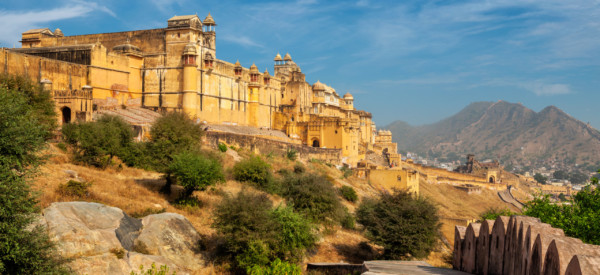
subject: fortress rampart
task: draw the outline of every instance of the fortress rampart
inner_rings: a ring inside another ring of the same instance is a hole
[[[487,220],[482,223],[472,223],[467,226],[455,226],[455,239],[453,255],[453,268],[472,274],[488,274],[493,275],[512,274],[516,275],[525,274],[554,274],[559,275],[600,274],[600,246],[585,244],[580,239],[566,237],[562,229],[554,228],[536,218],[523,216],[516,216],[508,217],[500,216],[495,221]]]

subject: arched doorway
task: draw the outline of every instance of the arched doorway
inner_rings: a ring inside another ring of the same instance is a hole
[[[312,147],[320,147],[320,143],[318,139],[314,139],[312,143]]]
[[[71,109],[68,107],[63,107],[61,110],[62,116],[62,120],[63,124],[70,123],[71,121]]]
[[[490,176],[489,179],[489,183],[495,183],[495,179],[494,176]]]

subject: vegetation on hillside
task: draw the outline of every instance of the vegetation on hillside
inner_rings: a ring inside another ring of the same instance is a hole
[[[41,226],[33,226],[36,215],[40,210],[37,205],[37,197],[33,194],[28,182],[42,160],[37,153],[43,148],[47,139],[51,137],[55,125],[54,105],[49,94],[27,80],[23,78],[0,75],[0,206],[0,263],[0,274],[59,274],[68,272],[63,266],[64,261],[56,255],[54,245]]]
[[[592,185],[577,193],[570,202],[570,204],[557,204],[551,201],[549,196],[538,196],[526,203],[523,214],[540,218],[542,222],[552,225],[553,227],[562,228],[567,236],[578,238],[587,243],[600,245],[600,235],[597,233],[600,232],[600,188],[598,188],[598,178],[595,177],[591,179]]]
[[[379,198],[375,198],[365,199],[361,204],[356,213],[358,222],[362,224],[367,231],[367,237],[377,244],[384,246],[384,252],[383,257],[386,259],[405,259],[413,257],[419,258],[426,257],[433,249],[437,243],[440,224],[436,208],[429,200],[422,197],[415,197],[407,191],[403,190],[395,190],[393,194],[387,193],[382,193]]]

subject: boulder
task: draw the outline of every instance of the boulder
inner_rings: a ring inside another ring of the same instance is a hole
[[[146,254],[162,256],[172,262],[179,266],[185,266],[191,269],[196,269],[201,268],[203,264],[198,253],[198,247],[200,239],[200,235],[186,218],[181,215],[174,213],[163,213],[146,216],[142,220],[143,228],[136,240],[135,245],[136,251]]]
[[[57,244],[58,252],[64,257],[72,259],[69,265],[76,274],[128,274],[132,271],[139,272],[142,265],[145,269],[150,268],[153,262],[158,268],[162,265],[167,265],[170,271],[175,271],[179,274],[185,274],[199,271],[205,265],[197,250],[200,237],[198,233],[187,219],[181,215],[172,213],[165,213],[147,216],[141,220],[129,216],[120,209],[97,203],[81,202],[61,202],[52,204],[44,210],[39,223],[45,226],[50,236]]]

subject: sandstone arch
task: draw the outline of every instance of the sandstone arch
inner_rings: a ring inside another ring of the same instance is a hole
[[[534,242],[532,249],[529,265],[528,272],[527,274],[536,275],[542,274],[542,269],[544,265],[544,262],[549,244],[557,237],[553,235],[548,235],[541,231],[537,236]]]
[[[536,238],[540,232],[547,235],[564,236],[563,230],[550,227],[550,225],[541,223],[537,224],[532,224],[524,225],[524,238],[520,257],[520,270],[515,270],[517,274],[526,274],[529,269],[529,265],[531,261],[531,256],[532,248]]]
[[[565,275],[574,275],[595,274],[600,274],[600,256],[579,255],[575,255],[570,261],[566,269]]]
[[[462,248],[462,252],[461,263],[462,269],[460,270],[470,273],[475,273],[476,269],[476,255],[478,238],[480,230],[481,224],[479,223],[470,223],[467,228],[464,241]]]
[[[484,274],[484,275],[488,274],[488,265],[490,249],[491,235],[494,222],[493,220],[485,220],[482,224],[480,228],[479,239],[477,246],[476,270],[478,274]]]
[[[462,245],[464,241],[466,231],[466,227],[460,226],[455,226],[454,250],[453,253],[453,268],[456,270],[461,270]]]
[[[543,268],[544,274],[555,275],[560,275],[564,274],[571,259],[577,254],[595,254],[600,256],[600,253],[594,251],[594,249],[589,249],[587,245],[583,244],[581,240],[567,237],[557,237],[549,244],[545,258]]]
[[[498,275],[502,274],[503,261],[506,232],[510,218],[505,216],[499,216],[496,220],[492,229],[488,267],[488,274],[493,275]]]

